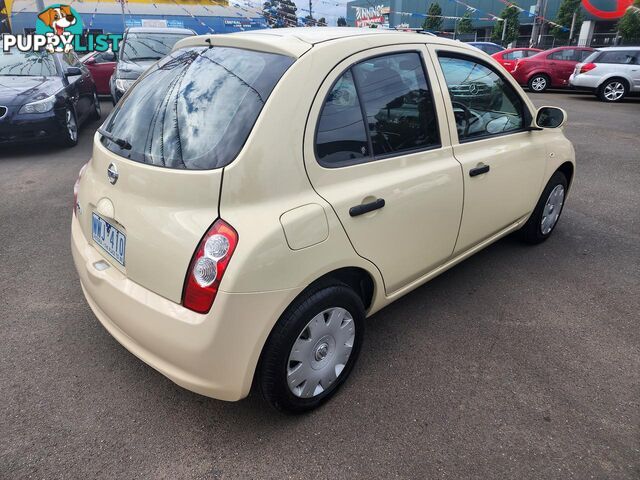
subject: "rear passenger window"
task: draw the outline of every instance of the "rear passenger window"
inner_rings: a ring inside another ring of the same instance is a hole
[[[338,80],[328,96],[320,116],[316,138],[316,150],[319,162],[329,168],[369,160],[378,157],[440,146],[436,115],[431,94],[419,54],[415,53],[401,53],[372,58],[355,65]]]
[[[459,141],[471,140],[477,137],[483,137],[521,130],[523,128],[525,107],[522,99],[512,86],[505,81],[498,73],[488,66],[471,58],[464,58],[456,56],[449,56],[440,54],[439,61],[447,84],[455,119]]]
[[[553,53],[548,57],[551,59],[556,60],[575,61],[577,60],[576,55],[576,51],[572,49],[564,49],[566,50],[561,50]]]
[[[597,63],[616,64],[635,64],[636,62],[635,56],[638,54],[636,52],[627,50],[628,51],[607,51],[603,52],[597,57],[596,61]]]

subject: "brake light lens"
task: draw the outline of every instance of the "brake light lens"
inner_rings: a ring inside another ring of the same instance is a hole
[[[231,226],[222,219],[218,219],[209,229],[199,244],[189,266],[183,292],[183,306],[198,313],[208,313],[214,301],[221,281],[238,242],[238,234]]]
[[[594,69],[597,66],[593,63],[584,63],[580,68],[579,74],[580,73],[585,73]]]
[[[78,201],[78,196],[79,186],[81,178],[89,163],[90,162],[88,162],[83,165],[78,174],[78,176],[74,185],[73,190],[74,199],[73,206],[73,211],[76,216],[80,207]]]

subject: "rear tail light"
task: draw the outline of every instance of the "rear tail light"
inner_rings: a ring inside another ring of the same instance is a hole
[[[78,201],[78,194],[80,181],[83,174],[87,167],[89,162],[86,162],[82,167],[79,172],[77,179],[74,185],[73,190],[74,199],[73,208],[74,214],[76,214],[77,215],[79,207],[80,207]]]
[[[210,228],[200,242],[191,261],[185,282],[183,293],[183,306],[198,313],[206,313],[210,310],[217,293],[220,283],[238,242],[237,232],[228,224],[219,218]]]
[[[581,65],[579,73],[581,74],[592,70],[597,67],[596,66],[594,63],[586,63],[582,65]]]

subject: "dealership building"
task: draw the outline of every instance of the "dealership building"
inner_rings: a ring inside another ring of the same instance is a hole
[[[374,24],[384,27],[397,28],[421,28],[432,0],[355,0],[347,3],[347,23],[351,26],[367,26]],[[439,0],[442,12],[443,20],[442,31],[452,34],[459,17],[470,11],[475,33],[464,35],[463,40],[488,40],[496,23],[492,16],[499,16],[509,2],[502,0]],[[582,14],[584,21],[580,29],[575,29],[572,42],[583,45],[598,46],[612,45],[615,40],[617,19],[605,19],[609,13],[616,10],[619,0],[583,0]],[[513,2],[522,9],[519,17],[520,27],[520,36],[516,42],[517,46],[524,46],[529,44],[535,16],[536,0],[520,0]],[[543,0],[539,15],[551,21],[555,20],[562,0]],[[541,44],[548,48],[556,42],[549,33],[552,24],[543,22]],[[598,16],[589,12],[595,10]],[[472,7],[475,11],[470,10],[467,6]],[[599,10],[605,13],[599,15]]]
[[[125,27],[176,27],[193,29],[197,34],[216,33],[225,33],[266,28],[267,24],[258,7],[236,3],[232,5],[225,1],[179,0],[129,0],[124,3],[124,8],[114,0],[83,1],[75,0],[43,1],[45,7],[61,3],[70,5],[82,18],[84,30],[93,33],[108,33],[117,34],[122,33]],[[33,32],[42,3],[34,0],[14,0],[5,2],[11,30],[14,34]]]

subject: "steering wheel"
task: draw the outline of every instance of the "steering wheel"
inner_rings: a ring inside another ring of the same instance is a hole
[[[462,120],[464,120],[463,136],[467,138],[472,121],[471,118],[473,115],[468,107],[461,102],[453,101],[451,106],[455,109],[456,107],[463,111],[464,116],[463,116]],[[456,114],[456,123],[458,123],[458,119]],[[454,114],[455,116],[455,111]]]

